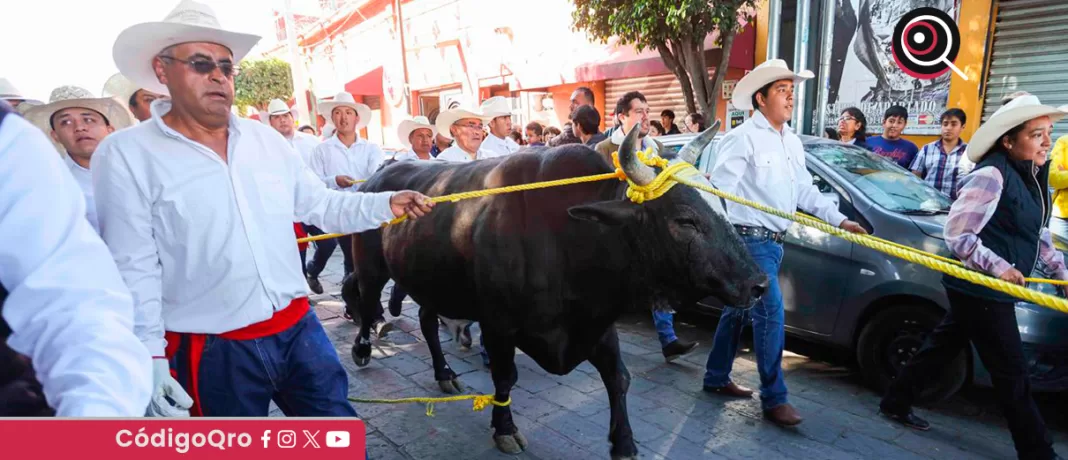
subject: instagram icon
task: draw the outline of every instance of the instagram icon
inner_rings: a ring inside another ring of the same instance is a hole
[[[295,448],[296,444],[296,433],[292,430],[282,430],[278,432],[277,443],[277,447],[287,449]]]

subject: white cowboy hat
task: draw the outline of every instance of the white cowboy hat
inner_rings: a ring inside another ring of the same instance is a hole
[[[130,99],[140,88],[136,87],[130,80],[120,73],[116,73],[106,81],[101,93],[101,97],[112,97],[119,101],[122,105],[128,105]]]
[[[356,102],[351,94],[343,91],[334,96],[333,100],[320,100],[318,105],[320,113],[324,115],[326,119],[332,119],[332,113],[334,108],[341,107],[349,107],[356,110],[359,119],[355,129],[358,131],[369,124],[371,116],[371,111],[368,105]]]
[[[0,99],[9,100],[19,100],[24,102],[22,103],[29,103],[39,105],[44,104],[43,101],[26,98],[7,78],[0,77]]]
[[[499,96],[495,96],[483,101],[479,109],[487,118],[491,119],[502,116],[510,116],[512,113],[511,105],[506,97]]]
[[[268,116],[281,115],[288,112],[296,118],[297,110],[295,106],[291,108],[288,105],[288,104],[280,99],[272,99],[269,104],[267,111]]]
[[[262,38],[256,35],[233,32],[222,29],[213,10],[209,6],[190,0],[182,0],[162,21],[136,24],[127,28],[120,33],[113,46],[113,59],[120,73],[128,77],[135,86],[164,95],[170,95],[165,85],[158,81],[152,64],[155,57],[164,49],[173,45],[194,42],[205,42],[218,44],[227,47],[231,52],[235,63],[239,62],[256,44]]]
[[[59,87],[52,91],[49,103],[31,107],[23,113],[24,118],[46,133],[52,132],[51,119],[56,112],[69,108],[84,108],[92,110],[101,114],[116,131],[134,125],[132,115],[125,107],[113,98],[109,97],[97,98],[89,91],[83,88],[68,85]],[[64,147],[53,142],[62,153]]]
[[[409,137],[412,132],[417,129],[430,129],[432,133],[432,139],[437,133],[437,128],[429,122],[428,118],[424,116],[417,116],[412,119],[402,121],[398,127],[398,137],[401,143],[406,147],[411,147]]]
[[[485,122],[490,120],[494,117],[488,116],[480,111],[471,110],[461,107],[456,107],[440,113],[436,120],[437,133],[448,139],[453,139],[449,128],[457,121],[468,118],[475,118]]]
[[[972,137],[966,148],[966,155],[970,161],[977,163],[994,147],[1000,137],[1015,127],[1033,119],[1045,116],[1049,116],[1052,121],[1056,122],[1068,115],[1068,105],[1062,106],[1058,108],[1042,104],[1037,96],[1026,94],[1016,97],[998,109],[985,123],[981,124]]]
[[[760,64],[740,80],[736,85],[734,89],[731,102],[735,108],[742,110],[754,110],[752,103],[753,94],[770,83],[781,80],[792,79],[795,83],[814,78],[814,73],[809,70],[803,70],[797,74],[791,71],[784,60],[778,59],[772,59]]]

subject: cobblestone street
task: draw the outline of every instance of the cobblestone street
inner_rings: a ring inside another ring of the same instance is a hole
[[[781,428],[762,420],[758,397],[737,401],[701,392],[704,363],[709,351],[714,321],[676,321],[678,336],[702,342],[698,350],[672,364],[665,363],[649,317],[631,316],[619,322],[621,346],[632,380],[628,398],[629,416],[643,459],[747,458],[866,459],[906,458],[963,459],[986,458],[1015,458],[1011,438],[988,390],[970,390],[934,407],[917,410],[934,425],[929,432],[910,431],[877,416],[878,395],[860,384],[855,370],[836,360],[814,359],[787,351],[784,358],[791,401],[805,420],[796,428]],[[512,394],[514,419],[530,445],[518,459],[588,459],[609,457],[607,396],[596,370],[587,362],[567,376],[550,376],[525,355],[517,351],[518,383]],[[429,355],[418,326],[416,305],[407,299],[402,317],[393,319],[396,328],[381,340],[372,336],[375,346],[371,365],[357,369],[349,354],[358,327],[341,316],[340,286],[341,256],[337,251],[320,279],[326,292],[311,299],[350,375],[350,397],[395,398],[418,396],[444,396],[434,380]],[[422,404],[380,405],[355,404],[367,426],[369,453],[374,460],[411,459],[512,459],[496,449],[491,438],[490,409],[474,413],[470,401],[436,404],[433,417],[427,417]],[[461,351],[443,328],[441,338],[448,362],[470,393],[492,394],[493,387],[488,369],[481,363],[477,335],[472,350]],[[1059,398],[1044,396],[1038,400],[1054,433],[1059,454],[1068,454],[1063,420],[1050,419],[1064,407]],[[753,356],[747,352],[735,361],[733,379],[753,389],[760,387]],[[382,300],[388,300],[388,285]]]

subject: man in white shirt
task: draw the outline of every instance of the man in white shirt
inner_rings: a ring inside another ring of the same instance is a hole
[[[282,99],[271,99],[267,111],[267,123],[286,139],[297,151],[306,165],[310,164],[312,151],[321,143],[316,137],[296,130],[294,120],[296,113],[296,108],[290,108]],[[303,230],[303,233],[314,236],[324,234],[322,230],[312,225],[297,223],[301,228],[295,230]],[[300,260],[302,272],[307,279],[306,256],[307,243],[300,245]],[[311,289],[315,294],[322,294],[323,290],[320,283]],[[336,245],[334,241],[330,241],[329,245]],[[305,236],[298,233],[298,238]],[[334,251],[331,246],[330,252]]]
[[[167,415],[189,409],[193,415],[266,417],[272,400],[289,416],[357,416],[347,399],[349,381],[336,352],[307,300],[308,288],[297,267],[298,250],[292,224],[294,217],[340,234],[371,230],[400,215],[418,218],[430,210],[430,199],[416,192],[342,193],[326,189],[281,136],[260,122],[232,115],[236,64],[261,39],[257,36],[222,30],[210,7],[190,0],[183,0],[163,21],[133,25],[120,33],[112,50],[118,69],[136,84],[172,98],[153,102],[151,120],[107,137],[91,161],[102,235],[135,299],[135,331],[154,357],[155,395],[169,395],[177,404],[150,408],[149,415]],[[192,405],[181,403],[191,395]]]
[[[323,114],[329,114],[336,130],[333,136],[328,138],[315,148],[311,156],[310,168],[330,189],[352,192],[358,191],[360,185],[359,181],[366,181],[386,159],[381,147],[360,137],[358,131],[369,123],[371,116],[370,108],[364,104],[355,102],[351,94],[342,91],[329,101],[319,101],[319,107]],[[314,290],[321,285],[318,279],[334,249],[330,243],[320,240],[307,270],[307,281]],[[344,261],[344,275],[349,275],[354,269],[351,247],[351,238],[346,235],[332,241],[342,248]]]
[[[409,150],[396,156],[395,160],[399,161],[420,160],[428,160],[433,159],[431,152],[432,146],[437,133],[435,126],[424,116],[417,116],[412,119],[403,121],[398,126],[398,138]]]
[[[441,152],[435,159],[440,160],[458,162],[464,162],[497,157],[502,155],[483,148],[485,135],[484,122],[490,120],[487,116],[479,112],[459,107],[455,107],[439,114],[435,124],[438,130],[438,134],[454,140],[453,145]]]
[[[799,75],[791,71],[784,61],[776,59],[761,64],[739,81],[734,91],[732,104],[742,110],[756,110],[751,118],[725,136],[718,145],[710,182],[722,191],[790,213],[799,208],[843,229],[857,233],[867,233],[864,228],[838,211],[837,206],[818,192],[805,165],[805,153],[800,138],[787,127],[793,111],[795,82],[813,78],[812,71],[804,70]],[[707,363],[703,385],[706,392],[749,398],[753,391],[731,382],[730,373],[744,322],[752,320],[756,358],[761,381],[760,396],[764,417],[779,425],[795,425],[803,421],[796,409],[789,404],[781,364],[784,341],[784,314],[778,275],[783,253],[782,239],[791,222],[733,202],[726,202],[728,218],[742,237],[750,254],[769,277],[769,288],[758,302],[749,310],[727,306],[723,311]]]
[[[507,99],[500,96],[495,96],[484,101],[480,107],[480,112],[489,119],[489,132],[486,136],[481,148],[488,150],[500,156],[506,155],[517,152],[520,147],[509,135],[512,131],[511,108]]]
[[[53,414],[64,417],[138,417],[144,415],[152,394],[152,358],[134,333],[134,312],[131,297],[107,249],[85,219],[85,202],[77,186],[44,134],[17,115],[9,105],[0,100],[0,209],[0,281],[0,396],[0,416],[36,416]]]
[[[25,112],[25,118],[50,136],[66,154],[65,160],[73,176],[82,190],[86,203],[86,217],[95,231],[99,232],[98,222],[90,169],[90,161],[99,143],[112,132],[131,126],[133,122],[128,111],[112,98],[97,98],[87,90],[76,86],[61,86],[52,91],[49,103],[32,107]]]

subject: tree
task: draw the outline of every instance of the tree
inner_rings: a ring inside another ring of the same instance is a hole
[[[720,89],[727,70],[732,45],[739,28],[740,10],[753,8],[757,0],[573,0],[576,7],[572,15],[574,29],[584,31],[593,39],[606,43],[610,37],[617,36],[620,44],[634,46],[640,52],[647,48],[656,49],[667,67],[674,73],[680,82],[689,112],[703,112],[710,119],[715,117]],[[716,31],[720,32],[716,43],[723,51],[712,80],[708,77],[704,46],[705,37]]]
[[[240,65],[241,71],[235,79],[235,94],[234,103],[243,113],[247,107],[253,107],[262,112],[267,109],[270,100],[277,98],[286,101],[293,96],[293,86],[290,65],[286,62],[277,58],[269,58],[264,60],[252,61],[243,61]]]

